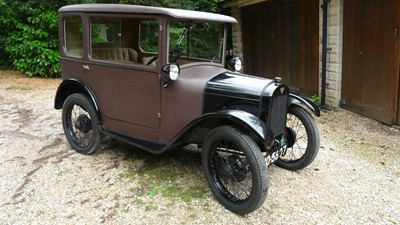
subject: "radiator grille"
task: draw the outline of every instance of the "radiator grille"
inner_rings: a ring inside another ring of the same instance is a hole
[[[288,99],[288,95],[286,94],[280,95],[280,92],[279,94],[275,93],[271,102],[271,104],[268,116],[269,126],[275,136],[277,136],[283,133],[285,129],[286,123],[287,105]]]

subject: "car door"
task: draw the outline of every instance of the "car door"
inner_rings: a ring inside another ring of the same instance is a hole
[[[106,129],[127,135],[147,140],[158,139],[155,130],[159,125],[160,99],[160,92],[159,65],[155,64],[147,65],[145,59],[158,54],[158,22],[156,19],[142,18],[131,18],[107,16],[107,17],[92,16],[90,19],[90,29],[89,60],[87,64],[81,65],[87,74],[87,82],[97,98],[101,112],[101,119],[103,124]],[[144,45],[144,47],[140,46],[140,27],[144,20],[156,29]],[[147,49],[146,48],[154,53],[144,51]]]

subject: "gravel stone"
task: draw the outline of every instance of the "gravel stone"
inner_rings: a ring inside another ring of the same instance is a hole
[[[294,172],[285,170],[272,165],[269,169],[270,186],[267,200],[260,209],[246,216],[239,216],[227,210],[217,202],[209,190],[202,171],[200,151],[192,146],[155,156],[107,137],[98,153],[90,156],[84,156],[73,151],[67,142],[63,133],[61,121],[61,112],[53,108],[54,98],[60,79],[51,79],[29,78],[12,71],[0,71],[0,224],[205,224],[392,224],[400,224],[400,130],[341,109],[322,113],[321,118],[316,118],[321,134],[321,150],[314,163],[302,170]],[[146,193],[146,185],[140,182],[145,176],[139,173],[131,178],[124,176],[129,170],[144,171],[157,162],[179,174],[177,182],[180,187],[190,184],[195,184],[206,188],[207,192],[204,197],[187,202],[179,198],[164,197],[160,194],[153,196]]]

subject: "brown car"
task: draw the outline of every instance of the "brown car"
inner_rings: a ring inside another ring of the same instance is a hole
[[[240,214],[250,213],[260,207],[266,198],[268,189],[268,165],[273,163],[286,169],[297,170],[308,166],[315,158],[319,149],[319,131],[312,117],[305,108],[309,109],[319,116],[319,108],[309,100],[290,93],[288,87],[278,78],[273,80],[241,74],[241,59],[235,58],[226,63],[227,26],[237,22],[234,18],[217,14],[176,9],[114,4],[82,4],[62,7],[59,11],[59,42],[63,82],[58,88],[55,99],[55,109],[62,109],[62,123],[67,140],[76,151],[85,154],[92,154],[100,147],[103,135],[113,136],[152,153],[161,154],[167,150],[189,144],[197,144],[202,150],[202,163],[209,186],[220,203],[233,212]]]

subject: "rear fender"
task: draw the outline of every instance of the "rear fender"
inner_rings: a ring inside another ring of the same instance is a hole
[[[318,117],[320,116],[320,110],[318,106],[313,102],[310,100],[306,98],[301,97],[297,95],[290,93],[288,101],[288,107],[289,107],[294,104],[301,104],[307,107],[308,108]]]
[[[56,93],[55,97],[54,108],[57,109],[61,109],[63,106],[64,102],[69,95],[76,93],[81,93],[85,95],[91,99],[95,108],[95,109],[98,114],[98,115],[100,119],[100,110],[98,102],[95,97],[95,96],[89,87],[83,82],[79,80],[73,78],[69,78],[69,79],[63,81],[59,86]]]

